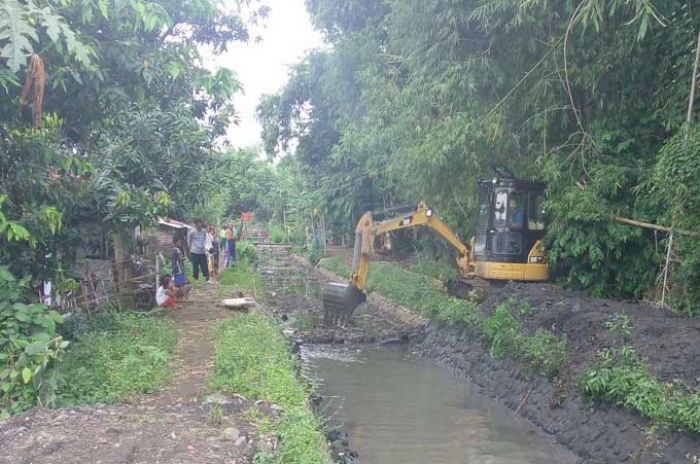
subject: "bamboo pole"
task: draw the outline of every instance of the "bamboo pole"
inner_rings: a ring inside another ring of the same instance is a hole
[[[700,236],[700,232],[680,229],[673,229],[667,226],[640,221],[619,216],[615,215],[611,215],[610,217],[612,221],[624,224],[643,228],[672,233],[675,232],[680,234],[689,236],[696,237]]]

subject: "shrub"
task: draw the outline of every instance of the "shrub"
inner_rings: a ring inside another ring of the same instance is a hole
[[[285,242],[286,236],[283,228],[276,224],[270,224],[268,228],[269,228],[269,235],[271,243],[276,244],[281,244]]]
[[[237,258],[246,262],[251,263],[255,262],[258,256],[257,253],[257,249],[254,244],[247,241],[239,241],[236,245]]]
[[[0,419],[23,411],[30,408],[39,402],[50,402],[55,384],[52,367],[68,345],[57,332],[57,325],[62,322],[62,318],[56,311],[50,310],[41,304],[27,304],[31,295],[27,280],[17,280],[6,267],[0,267]]]

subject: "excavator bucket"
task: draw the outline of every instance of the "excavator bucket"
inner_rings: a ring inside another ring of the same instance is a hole
[[[329,282],[324,286],[323,295],[324,324],[328,326],[335,325],[343,326],[347,325],[356,308],[361,304],[366,301],[366,294],[356,286],[348,283],[333,282]]]

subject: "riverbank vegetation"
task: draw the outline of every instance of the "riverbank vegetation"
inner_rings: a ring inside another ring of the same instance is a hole
[[[276,455],[259,454],[254,462],[265,463],[304,464],[326,464],[330,462],[328,446],[319,421],[309,407],[309,390],[304,381],[297,376],[295,362],[290,352],[289,345],[281,333],[280,329],[271,317],[256,313],[251,313],[234,318],[220,326],[216,334],[214,387],[224,392],[240,394],[250,399],[260,399],[283,408],[279,419],[269,425],[281,441]]]
[[[597,401],[613,403],[627,408],[650,419],[656,424],[679,430],[700,433],[700,390],[692,391],[678,382],[662,382],[654,377],[632,346],[632,329],[628,316],[618,315],[606,323],[614,345],[603,349],[598,353],[599,361],[579,376],[578,385],[581,390]]]

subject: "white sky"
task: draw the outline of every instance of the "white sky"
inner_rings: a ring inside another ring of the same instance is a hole
[[[250,32],[251,39],[248,44],[234,43],[228,52],[214,59],[214,67],[227,67],[233,70],[244,87],[244,93],[234,96],[234,102],[240,123],[229,128],[228,139],[234,147],[241,148],[255,145],[261,143],[261,128],[255,117],[255,109],[262,95],[276,92],[287,82],[289,68],[301,60],[307,50],[321,46],[323,42],[321,34],[314,30],[310,22],[303,0],[266,0],[262,2],[271,8],[269,15],[259,27],[252,26]],[[255,36],[261,36],[263,41],[256,43]]]

